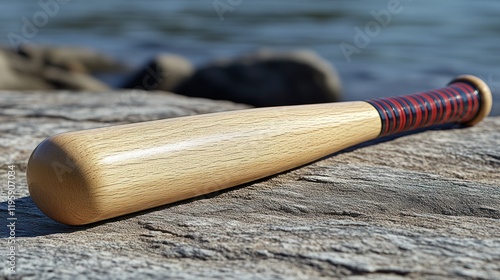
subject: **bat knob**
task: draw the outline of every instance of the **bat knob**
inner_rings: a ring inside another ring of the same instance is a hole
[[[451,81],[448,85],[459,82],[464,82],[473,85],[474,88],[478,90],[481,102],[480,107],[478,112],[474,118],[466,122],[462,123],[463,125],[470,126],[474,125],[478,123],[488,116],[491,110],[492,106],[492,96],[491,91],[487,84],[481,79],[475,76],[471,75],[460,75]]]

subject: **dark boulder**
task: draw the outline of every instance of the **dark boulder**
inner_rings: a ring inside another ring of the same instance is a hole
[[[248,104],[259,107],[319,103],[340,101],[341,92],[340,79],[332,66],[314,53],[309,51],[299,51],[282,53],[267,51],[262,51],[233,59],[215,62],[196,71],[193,76],[187,79],[173,90],[176,93],[193,97],[199,97],[220,100],[229,100],[235,102]]]

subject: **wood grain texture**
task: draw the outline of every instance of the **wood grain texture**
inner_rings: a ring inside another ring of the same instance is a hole
[[[66,133],[49,138],[40,144],[33,153],[28,164],[27,178],[32,199],[46,215],[62,223],[74,225],[86,224],[209,193],[275,174],[310,162],[345,148],[377,137],[381,129],[381,123],[377,110],[367,102],[345,102],[341,103],[253,109],[186,117]]]

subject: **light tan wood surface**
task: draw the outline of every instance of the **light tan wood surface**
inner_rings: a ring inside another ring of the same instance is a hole
[[[339,103],[253,109],[193,116],[65,133],[47,139],[35,149],[28,164],[28,183],[32,200],[47,216],[65,224],[82,225],[178,201],[249,182],[300,166],[348,147],[377,137],[381,129],[381,122],[377,109],[365,102],[344,102]]]

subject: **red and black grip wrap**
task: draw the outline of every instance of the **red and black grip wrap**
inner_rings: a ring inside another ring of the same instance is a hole
[[[380,136],[385,136],[421,128],[448,123],[468,123],[475,119],[478,115],[481,109],[481,95],[479,90],[475,84],[466,80],[457,80],[450,83],[447,87],[426,92],[423,92],[400,96],[368,100],[366,101],[376,108],[381,118],[382,126]]]

